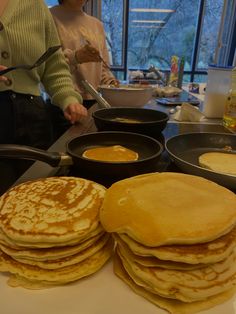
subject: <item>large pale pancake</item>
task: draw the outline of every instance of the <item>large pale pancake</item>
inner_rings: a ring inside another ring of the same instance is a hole
[[[52,245],[66,245],[74,241],[78,242],[83,239],[91,232],[97,228],[99,221],[99,210],[105,194],[106,189],[102,186],[94,182],[80,178],[68,177],[51,177],[49,178],[23,183],[7,191],[0,199],[0,228],[5,235],[14,241],[16,245],[33,244],[42,243]]]
[[[161,260],[155,257],[151,256],[142,256],[134,254],[125,243],[126,242],[120,241],[118,239],[117,246],[119,250],[125,258],[129,260],[133,263],[137,263],[141,265],[141,266],[152,267],[159,267],[167,269],[184,270],[196,269],[201,268],[206,266],[206,264],[190,264],[165,260]]]
[[[37,261],[51,261],[67,257],[78,253],[86,249],[92,245],[98,240],[102,237],[103,237],[105,233],[103,232],[99,234],[74,246],[58,247],[44,248],[40,248],[34,249],[28,248],[28,249],[24,247],[22,248],[15,249],[8,246],[4,245],[0,242],[0,249],[5,253],[13,258],[17,259],[18,258],[27,259]]]
[[[106,234],[96,242],[89,247],[82,251],[67,257],[61,258],[56,260],[52,260],[40,261],[30,259],[15,257],[11,256],[13,259],[21,263],[31,265],[37,266],[43,269],[57,269],[71,265],[77,264],[88,258],[93,255],[98,251],[101,250],[108,241],[110,237],[110,235]]]
[[[93,255],[79,263],[61,268],[60,269],[50,270],[43,269],[36,266],[28,265],[18,262],[11,258],[11,257],[0,251],[0,272],[8,272],[16,276],[13,281],[10,281],[9,284],[14,285],[21,285],[26,288],[30,288],[26,283],[24,286],[24,280],[17,283],[17,278],[23,278],[27,282],[32,284],[32,289],[38,289],[56,285],[65,284],[79,279],[92,274],[99,270],[111,256],[113,251],[113,242],[111,238],[105,246]]]
[[[141,296],[145,298],[159,307],[164,309],[168,311],[169,313],[174,314],[193,314],[211,308],[228,300],[235,294],[236,288],[227,291],[204,300],[188,303],[182,302],[178,300],[170,299],[162,297],[157,294],[154,294],[148,291],[141,286],[137,285],[131,278],[125,270],[119,258],[116,253],[114,260],[114,271],[117,276],[121,279],[136,293]]]
[[[169,245],[154,247],[148,247],[141,244],[124,234],[114,235],[115,239],[119,242],[123,242],[128,245],[132,252],[135,254],[143,256],[153,256],[157,258],[162,260],[179,262],[193,264],[197,264],[201,263],[205,264],[214,263],[222,260],[229,256],[236,246],[236,226],[234,229],[225,235],[217,239],[210,242],[197,244],[187,245]]]
[[[101,223],[107,232],[125,233],[135,240],[147,246],[153,247],[170,244],[188,244],[201,243],[211,241],[229,232],[236,225],[236,195],[227,189],[215,183],[203,178],[191,175],[176,173],[153,173],[134,177],[119,181],[112,185],[107,192],[100,213]]]
[[[218,172],[232,175],[236,175],[236,154],[231,153],[213,152],[209,152],[203,154],[199,156],[199,163],[202,167]]]
[[[138,160],[138,153],[134,151],[120,145],[115,145],[113,146],[109,146],[92,148],[87,150],[83,153],[83,157],[90,159],[102,161],[115,162],[125,162]]]
[[[134,281],[139,285],[143,284],[144,287],[151,292],[167,298],[175,299],[187,302],[199,301],[231,289],[236,285],[236,254],[232,253],[226,260],[198,269],[188,270],[173,270],[156,267],[145,267],[137,263],[133,263],[129,260],[118,250],[118,253],[126,270]]]

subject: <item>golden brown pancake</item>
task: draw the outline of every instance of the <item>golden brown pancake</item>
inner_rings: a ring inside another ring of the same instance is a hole
[[[116,145],[112,146],[108,146],[92,148],[85,151],[82,156],[89,159],[101,161],[112,162],[126,162],[138,160],[138,155],[139,154],[134,151],[120,145]]]
[[[70,255],[66,257],[50,260],[39,261],[35,259],[31,259],[19,257],[16,257],[9,255],[11,257],[15,260],[21,263],[31,265],[37,266],[43,269],[49,269],[53,270],[72,265],[76,264],[88,258],[93,255],[98,251],[102,249],[109,240],[110,236],[106,233],[105,235],[93,244],[91,245],[87,248],[75,254]]]
[[[145,257],[155,257],[161,260],[174,262],[187,263],[193,265],[214,263],[222,260],[228,257],[236,247],[236,226],[234,229],[225,235],[214,240],[210,242],[196,244],[190,245],[167,245],[155,247],[151,247],[145,246],[141,244],[124,234],[115,234],[114,237],[117,242],[123,244],[127,245],[134,254]]]
[[[190,264],[181,262],[177,262],[170,260],[162,260],[157,258],[153,256],[144,256],[136,254],[130,249],[128,245],[127,245],[122,241],[118,241],[117,243],[117,247],[122,254],[129,260],[133,263],[137,263],[143,266],[150,267],[159,267],[167,269],[186,270],[196,269],[201,268],[206,266],[207,265],[202,263],[196,264]]]
[[[110,235],[105,233],[99,221],[99,211],[105,194],[106,188],[94,182],[82,178],[66,177],[53,177],[24,183],[14,187],[5,193],[0,199],[0,272],[9,272],[11,276],[8,282],[10,286],[20,286],[31,289],[40,289],[68,283],[92,274],[100,269],[112,254],[114,242]]]
[[[101,233],[75,245],[71,246],[56,247],[44,248],[33,248],[21,247],[15,248],[9,247],[8,243],[2,244],[0,241],[0,249],[6,254],[10,256],[15,259],[26,259],[36,261],[52,261],[60,259],[65,258],[72,255],[77,254],[91,246],[96,242],[101,240],[101,238],[105,236],[104,232]]]
[[[57,246],[59,248],[58,249],[62,247],[66,247],[70,246],[71,247],[79,244],[83,242],[104,232],[104,230],[101,225],[100,223],[99,223],[96,229],[91,231],[83,237],[81,238],[79,237],[73,240],[60,242],[56,243],[43,242],[39,242],[33,243],[34,242],[17,241],[13,240],[8,237],[0,230],[0,243],[8,247],[8,248],[18,250],[43,248],[44,249],[49,248],[47,249],[53,248],[54,250]]]
[[[136,241],[146,246],[155,247],[164,245],[205,243],[216,239],[231,231],[236,224],[236,195],[229,190],[215,183],[201,177],[178,173],[165,172],[161,173],[154,173],[137,176],[116,182],[107,190],[100,212],[100,219],[105,231],[125,234]]]
[[[209,308],[228,299],[235,291],[236,275],[236,197],[234,193],[210,181],[200,177],[177,173],[154,173],[137,176],[117,182],[107,190],[100,212],[100,220],[106,231],[111,232],[117,242],[114,269],[115,273],[122,279],[136,292],[152,302],[174,314],[188,314]]]
[[[91,235],[99,226],[99,211],[105,194],[106,188],[94,182],[85,179],[70,177],[50,177],[20,184],[7,191],[0,199],[0,229],[1,237],[9,243],[13,242],[16,246],[39,247],[46,247],[72,245],[88,239]]]
[[[234,252],[225,260],[217,263],[211,264],[202,268],[182,271],[182,270],[169,269],[158,267],[147,267],[134,262],[134,263],[123,255],[118,249],[117,252],[122,261],[124,267],[130,276],[137,284],[142,285],[149,291],[170,299],[176,299],[185,302],[192,302],[206,299],[209,297],[213,296],[231,289],[236,285],[236,253]]]
[[[236,154],[231,153],[213,152],[209,152],[203,154],[199,156],[199,165],[203,167],[211,170],[216,172],[228,174],[236,176]]]
[[[156,305],[166,310],[172,314],[192,314],[197,313],[201,311],[206,310],[214,306],[222,303],[230,299],[234,295],[236,288],[231,289],[219,294],[200,301],[192,302],[188,302],[188,303],[177,300],[161,297],[160,295],[152,293],[144,288],[143,286],[136,284],[132,278],[128,274],[124,268],[120,259],[118,255],[115,253],[114,264],[114,271],[117,276],[121,279],[136,293],[141,296],[145,298]]]
[[[10,280],[9,284],[17,286],[18,285],[31,289],[39,289],[57,285],[64,284],[74,281],[94,273],[100,269],[112,255],[113,247],[113,242],[111,238],[105,245],[104,247],[91,256],[84,260],[76,264],[56,269],[43,269],[37,266],[29,265],[16,261],[9,256],[4,253],[0,251],[0,272],[7,272],[11,273],[14,277]],[[23,281],[19,280],[23,277]]]

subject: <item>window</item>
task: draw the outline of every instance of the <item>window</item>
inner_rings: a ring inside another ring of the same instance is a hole
[[[104,24],[107,35],[109,49],[112,59],[113,69],[119,71],[123,70],[124,77],[129,69],[147,69],[152,64],[158,67],[162,70],[169,70],[172,55],[185,58],[185,77],[191,80],[197,80],[204,81],[208,64],[213,63],[216,57],[215,52],[218,45],[218,35],[220,31],[221,23],[224,10],[224,3],[229,5],[232,0],[138,0],[101,0],[101,18]],[[232,27],[232,23],[227,26],[225,22],[223,31],[229,33],[229,28]],[[232,45],[228,41],[227,46]]]
[[[217,34],[219,34],[221,18],[223,10],[223,1],[209,0],[205,0],[204,17],[202,25],[201,34],[199,44],[199,52],[197,64],[197,69],[202,70],[207,68],[209,64],[215,63],[215,55],[214,53],[217,47],[218,38]]]
[[[194,39],[196,35],[197,15],[193,13],[197,11],[199,4],[199,0],[195,1],[192,1],[192,8],[190,12],[188,4],[186,6],[186,0],[172,1],[158,1],[158,8],[157,5],[157,1],[137,1],[133,0],[130,3],[128,50],[128,67],[135,68],[146,69],[152,64],[159,68],[166,70],[170,69],[170,64],[171,56],[176,55],[179,57],[185,56],[185,69],[190,71],[194,44]]]
[[[50,7],[58,4],[58,1],[56,0],[45,0],[46,4]]]
[[[123,17],[124,15],[124,5],[123,0],[117,0],[115,1],[103,1],[102,12],[102,19],[107,36],[107,45],[111,58],[111,64],[117,68],[121,66],[123,62],[124,58],[123,40],[124,36],[125,29]]]

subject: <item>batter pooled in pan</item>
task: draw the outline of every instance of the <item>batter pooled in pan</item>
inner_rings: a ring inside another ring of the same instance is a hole
[[[134,151],[120,145],[114,145],[112,146],[107,146],[92,148],[85,151],[84,152],[82,156],[83,157],[90,159],[102,161],[113,162],[125,162],[138,160],[138,153]]]
[[[129,118],[117,117],[110,120],[123,123],[140,123],[143,122],[137,119]]]

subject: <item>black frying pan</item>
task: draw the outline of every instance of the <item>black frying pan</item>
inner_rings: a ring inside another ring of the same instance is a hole
[[[232,153],[236,153],[236,135],[224,133],[206,133],[190,133],[178,135],[171,138],[167,140],[165,145],[167,151],[174,162],[183,172],[204,177],[208,179],[216,182],[219,184],[234,190],[236,190],[236,176],[216,172],[200,167],[198,161],[198,157],[202,154],[208,152],[227,152],[227,148],[231,147],[233,151]]]
[[[110,108],[100,109],[94,112],[93,115],[94,121],[96,126],[99,131],[119,131],[132,132],[144,134],[150,136],[154,136],[158,135],[163,131],[166,126],[167,122],[169,118],[167,114],[161,111],[151,109],[141,108],[113,107],[115,108]],[[129,122],[129,119],[138,121],[137,123],[133,123]],[[124,122],[122,122],[122,118]]]
[[[100,132],[96,133],[91,133],[77,137],[67,143],[67,154],[62,154],[58,152],[50,152],[33,148],[32,147],[17,145],[0,145],[0,157],[23,159],[39,160],[45,162],[54,167],[69,165],[73,165],[76,174],[82,177],[103,183],[103,181],[110,183],[124,178],[143,173],[155,171],[158,160],[163,150],[162,145],[156,140],[150,137],[139,134],[120,132]],[[87,159],[81,156],[86,149],[102,146],[110,146],[112,145],[121,145],[135,151],[139,154],[139,158],[137,161],[125,162],[106,162]]]

